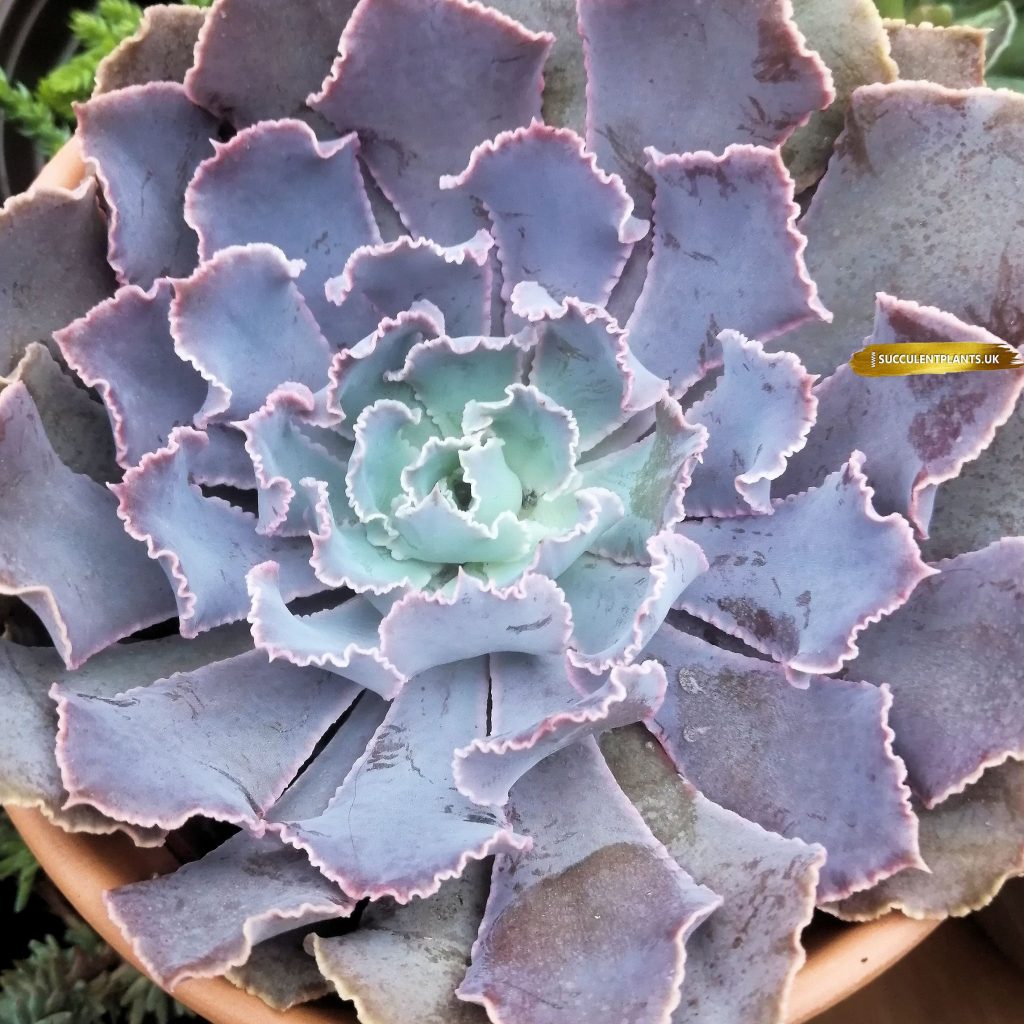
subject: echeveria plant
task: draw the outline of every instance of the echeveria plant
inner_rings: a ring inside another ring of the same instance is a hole
[[[89,174],[75,191],[41,188],[8,204],[0,224],[4,388],[0,396],[0,580],[5,606],[0,797],[39,808],[64,829],[123,833],[151,846],[196,818],[237,826],[227,840],[168,875],[109,892],[106,906],[152,975],[165,984],[223,973],[282,1008],[335,989],[370,1023],[493,1021],[499,1024],[769,1024],[780,1021],[814,906],[860,921],[896,907],[913,916],[960,914],[985,903],[1024,863],[1024,632],[1021,370],[876,379],[855,376],[845,360],[866,341],[1023,342],[1024,224],[1018,213],[1024,97],[981,87],[983,35],[890,25],[902,65],[932,68],[945,84],[898,79],[886,29],[867,0],[800,0],[765,0],[500,0],[498,11],[467,0],[217,0],[198,33],[193,66],[177,82],[198,19],[155,19],[103,69],[100,93],[76,111]]]

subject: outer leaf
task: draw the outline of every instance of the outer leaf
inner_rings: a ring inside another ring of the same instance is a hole
[[[807,445],[792,461],[782,484],[790,492],[814,485],[852,449],[862,450],[866,457],[865,468],[875,493],[874,503],[881,513],[900,512],[926,537],[937,485],[958,475],[964,464],[973,459],[990,444],[998,428],[1010,417],[1024,384],[1024,369],[1003,371],[992,380],[979,373],[929,374],[903,377],[896,380],[857,376],[848,365],[841,365],[834,374],[815,388],[819,412]],[[876,324],[868,344],[928,341],[963,342],[997,342],[994,336],[937,310],[881,294],[877,298]],[[884,422],[884,433],[876,428]]]
[[[795,838],[784,839],[712,803],[677,775],[670,761],[640,726],[612,731],[601,738],[601,749],[618,783],[677,862],[724,898],[722,907],[689,939],[682,1001],[671,1017],[674,1024],[775,1024],[782,1019],[790,986],[805,957],[799,936],[813,914],[816,886],[825,851]]]
[[[668,157],[648,148],[649,170],[654,179],[655,248],[643,290],[628,323],[632,348],[648,368],[668,379],[677,394],[723,361],[717,335],[725,327],[765,341],[811,319],[830,319],[806,270],[803,257],[805,240],[796,227],[798,208],[793,201],[793,186],[777,150],[735,144],[718,157],[704,152]]]
[[[255,945],[246,963],[224,972],[226,979],[250,995],[255,995],[274,1010],[286,1011],[298,1005],[319,999],[332,993],[331,985],[321,973],[314,959],[304,951],[304,942],[312,933],[311,926],[306,926],[283,933]]]
[[[61,463],[47,438],[37,410],[24,384],[17,382],[0,391],[0,461],[7,485],[0,489],[0,520],[6,525],[0,545],[0,593],[20,597],[40,618],[65,664],[73,669],[116,640],[174,616],[174,600],[160,570],[145,557],[145,550],[125,535],[116,519],[114,500],[97,482],[73,472]],[[62,524],[56,534],[50,524]]]
[[[790,6],[780,0],[727,0],[710,6],[687,0],[645,0],[628,4],[613,0],[579,0],[580,29],[584,39],[588,73],[587,142],[604,168],[617,171],[638,203],[645,192],[643,146],[652,146],[669,153],[720,152],[735,141],[777,146],[813,112],[826,106],[833,98],[829,71],[807,47],[789,16]],[[682,102],[666,105],[665,96],[679,97]]]
[[[893,722],[897,735],[897,748],[908,764],[912,789],[930,809],[978,778],[984,769],[1009,757],[1024,757],[1024,696],[1021,692],[1019,670],[1024,647],[1020,626],[1024,597],[1024,538],[1007,538],[986,548],[936,565],[937,574],[922,582],[901,610],[865,634],[853,671],[862,677],[889,683],[895,695]]]
[[[906,80],[911,79],[924,80],[955,89],[985,86],[985,41],[987,33],[981,29],[965,25],[942,27],[926,24],[908,24],[900,22],[888,22],[885,26],[891,42],[891,54],[899,69],[899,78]]]
[[[364,754],[356,763],[327,809],[319,816],[290,821],[280,829],[283,839],[309,854],[310,861],[354,898],[391,896],[400,903],[436,893],[445,879],[460,876],[471,860],[480,860],[496,852],[520,849],[529,842],[512,832],[497,813],[477,807],[459,794],[452,778],[452,751],[486,725],[487,693],[486,661],[475,659],[424,672],[404,685]]]
[[[438,191],[439,178],[460,171],[477,142],[500,131],[527,124],[540,113],[541,68],[553,38],[545,33],[531,33],[512,20],[468,0],[368,0],[357,9],[342,36],[338,59],[319,93],[309,100],[340,132],[359,131],[368,168],[411,232],[451,244],[466,241],[481,225],[467,197]],[[445,68],[445,74],[430,73],[431,68]]]
[[[244,618],[250,605],[244,580],[251,567],[272,558],[282,563],[283,587],[289,599],[323,590],[308,565],[309,549],[305,541],[287,538],[265,538],[255,533],[255,517],[219,498],[205,496],[190,479],[192,465],[209,443],[204,435],[189,428],[175,428],[167,447],[144,457],[138,465],[126,473],[122,483],[110,487],[119,499],[117,512],[130,536],[144,542],[151,558],[156,559],[174,589],[183,637],[193,636],[212,627]],[[211,561],[210,552],[217,551],[217,557]]]
[[[109,259],[121,283],[133,283],[147,289],[160,277],[185,277],[196,265],[196,238],[183,219],[184,190],[201,160],[209,154],[218,123],[209,113],[189,101],[181,84],[153,82],[102,95],[76,107],[78,129],[86,159],[95,167],[111,210],[109,225]],[[176,154],[174,160],[167,160],[168,150]]]
[[[921,853],[930,871],[907,869],[873,888],[825,909],[846,920],[870,920],[895,908],[914,918],[962,916],[989,904],[1008,877],[1024,873],[1024,764],[1011,760],[985,771],[980,779],[931,810],[919,809]]]
[[[89,178],[73,192],[62,189],[35,189],[6,201],[0,217],[0,375],[9,374],[31,342],[49,343],[51,334],[85,312],[113,291],[114,280],[106,261],[106,229],[96,205],[97,184]]]
[[[616,785],[593,740],[588,738],[548,758],[516,784],[510,805],[515,822],[536,842],[528,852],[497,858],[486,913],[472,953],[472,963],[457,994],[462,999],[483,1005],[494,1024],[529,1021],[533,1024],[574,1024],[582,1020],[609,1020],[661,1024],[678,1002],[688,935],[720,904],[719,897],[694,882],[669,856]],[[498,712],[497,729],[515,728],[520,722]]]
[[[144,826],[175,829],[197,815],[261,830],[259,821],[310,756],[317,741],[354,701],[359,688],[321,670],[271,663],[262,651],[251,652],[108,697],[76,690],[74,683],[52,687],[60,723],[56,755],[69,796],[67,806],[91,805],[112,818]],[[134,769],[127,775],[123,769],[127,759]]]
[[[265,121],[242,131],[224,145],[217,145],[217,155],[201,164],[186,193],[185,217],[198,234],[200,259],[207,260],[223,248],[257,242],[272,243],[289,258],[306,262],[296,281],[312,313],[328,336],[339,312],[323,293],[326,281],[340,271],[356,248],[381,242],[363,184],[357,158],[359,146],[355,135],[319,144],[312,129],[299,120]]]
[[[934,572],[922,562],[909,525],[896,514],[881,518],[871,505],[871,492],[862,470],[863,456],[856,451],[842,468],[825,478],[821,486],[775,503],[772,515],[685,523],[679,531],[703,549],[711,568],[685,591],[678,605],[784,664],[789,672],[832,673],[857,654],[856,637],[867,627],[903,604],[917,584]]]
[[[790,353],[767,355],[761,345],[730,331],[719,335],[726,369],[711,392],[686,411],[687,419],[708,429],[709,441],[685,494],[686,510],[689,517],[738,515],[752,512],[771,513],[770,482],[782,474],[793,454],[803,448],[816,418],[817,401],[811,391],[814,379]],[[848,445],[840,457],[831,460],[828,467],[837,466],[855,445]]]
[[[670,627],[664,627],[644,652],[661,662],[673,682],[652,727],[682,775],[710,799],[780,835],[821,843],[829,853],[819,882],[819,900],[840,899],[906,867],[920,867],[916,819],[911,810],[904,765],[892,752],[888,713],[893,698],[886,687],[814,677],[803,690],[787,685],[781,667],[722,650]],[[822,760],[829,760],[829,771],[821,772]]]

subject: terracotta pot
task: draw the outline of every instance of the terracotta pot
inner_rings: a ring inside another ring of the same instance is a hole
[[[178,864],[168,850],[139,850],[124,836],[99,837],[65,833],[36,811],[12,808],[7,812],[48,875],[92,926],[127,959],[138,965],[119,930],[108,919],[101,898],[105,890],[173,870]],[[798,974],[790,996],[787,1024],[803,1024],[861,988],[912,950],[937,926],[937,922],[915,921],[894,913],[874,923],[854,926],[839,925],[814,928],[808,933],[808,960]],[[298,1007],[283,1015],[222,979],[184,981],[175,991],[176,998],[215,1024],[357,1024],[351,1010],[313,1005]],[[85,172],[74,140],[47,166],[37,180],[40,184],[73,187]]]

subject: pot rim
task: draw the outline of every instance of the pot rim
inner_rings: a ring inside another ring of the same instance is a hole
[[[103,939],[142,972],[146,973],[123,935],[108,916],[102,899],[104,891],[174,870],[179,863],[166,848],[139,849],[123,834],[104,836],[65,832],[36,809],[7,807],[7,813],[48,876]],[[805,963],[798,972],[789,991],[785,1024],[803,1024],[852,995],[908,954],[942,922],[935,920],[916,920],[895,912],[875,921],[843,927],[827,935],[812,936]],[[351,1010],[307,1004],[281,1013],[221,977],[182,981],[172,993],[176,999],[214,1024],[358,1024]],[[75,188],[87,172],[76,136],[45,167],[32,187]]]

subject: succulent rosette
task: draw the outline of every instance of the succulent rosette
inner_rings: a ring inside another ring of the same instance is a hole
[[[147,846],[202,818],[237,827],[171,874],[109,892],[107,910],[161,983],[223,974],[283,1009],[335,990],[368,1022],[494,1021],[498,1024],[772,1024],[781,1020],[814,907],[857,921],[897,908],[917,917],[962,913],[984,904],[1024,863],[1024,662],[1020,370],[875,379],[855,376],[845,361],[866,340],[1020,344],[1024,230],[1016,213],[1024,97],[983,88],[981,33],[883,25],[867,0],[785,0],[500,2],[498,11],[466,0],[216,0],[210,13],[156,11],[103,69],[97,96],[77,110],[87,176],[75,191],[41,187],[7,204],[0,226],[5,386],[0,394],[4,714],[0,796],[72,830],[124,833]]]

